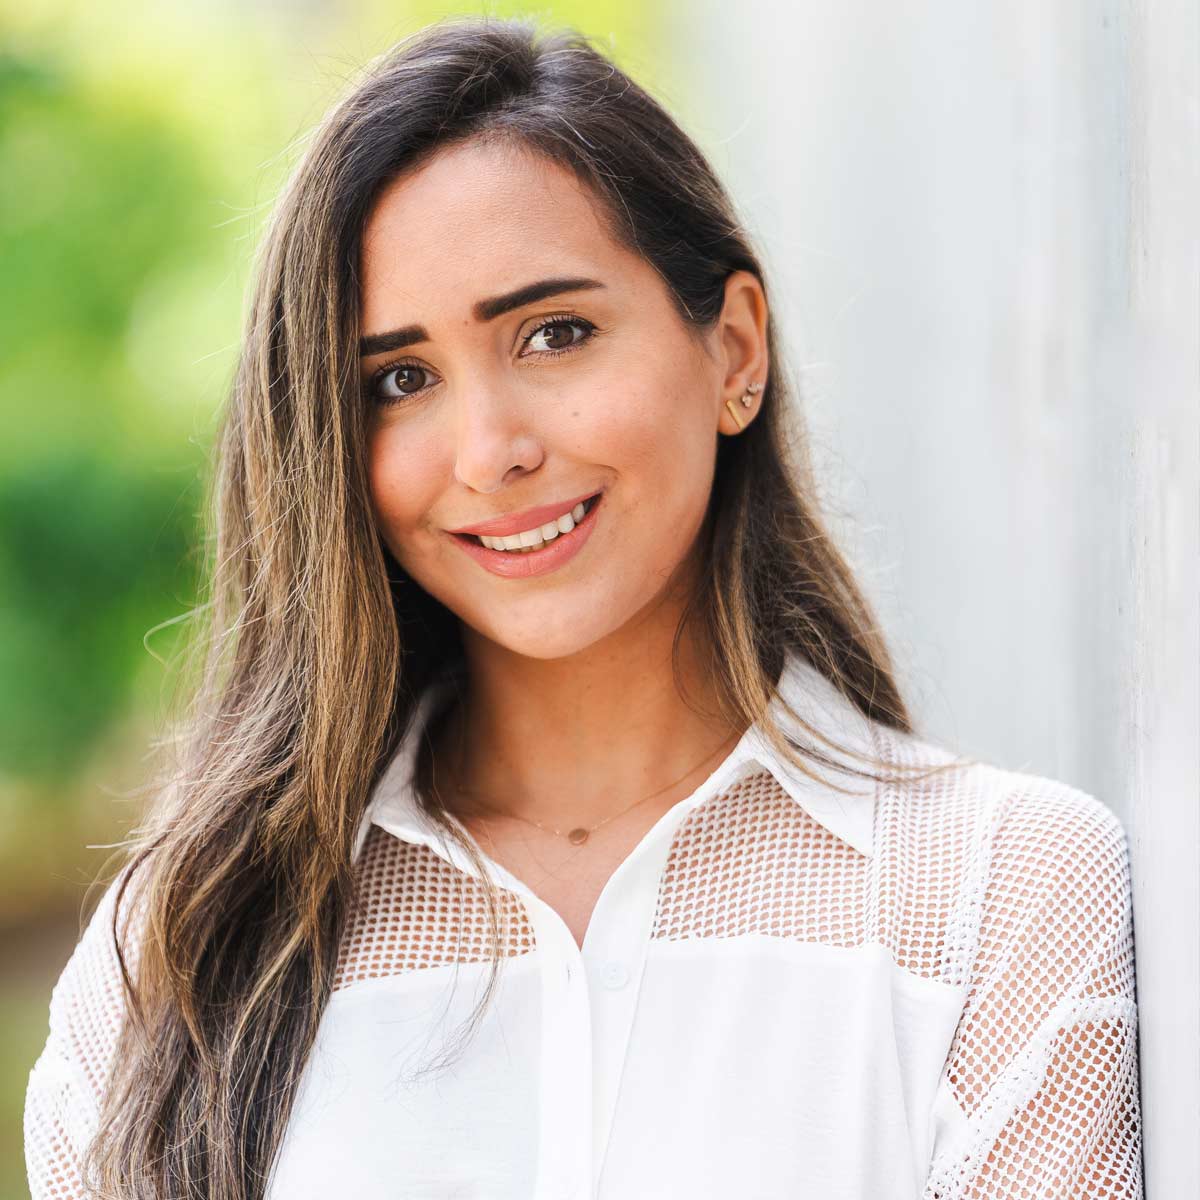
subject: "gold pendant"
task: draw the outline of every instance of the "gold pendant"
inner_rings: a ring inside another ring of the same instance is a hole
[[[568,839],[572,844],[579,845],[585,842],[589,836],[589,831],[585,828],[580,827],[573,830],[568,834]]]

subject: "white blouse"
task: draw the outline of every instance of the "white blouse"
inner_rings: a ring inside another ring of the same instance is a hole
[[[268,1188],[272,1200],[449,1200],[785,1200],[1142,1197],[1142,1172],[1130,879],[1124,827],[1102,802],[1065,784],[977,762],[921,781],[879,786],[844,774],[813,781],[779,760],[753,725],[712,775],[656,822],[602,888],[581,951],[560,915],[497,862],[483,855],[503,890],[503,971],[480,1028],[463,1032],[488,976],[489,927],[482,886],[465,855],[419,809],[411,782],[420,731],[451,691],[444,676],[423,695],[415,721],[376,789],[356,842],[363,903],[343,943],[335,985]],[[82,1196],[77,1157],[91,1132],[122,1009],[120,981],[108,936],[110,887],[52,993],[48,1041],[30,1076],[25,1113],[26,1154],[33,1200]],[[867,721],[810,665],[789,658],[779,689],[817,727],[896,763],[948,762],[950,753]]]

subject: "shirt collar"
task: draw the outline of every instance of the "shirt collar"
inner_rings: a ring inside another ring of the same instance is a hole
[[[880,753],[871,721],[822,674],[796,653],[789,651],[769,709],[781,729],[805,746],[814,748],[837,764],[870,769],[855,754],[876,758]],[[814,820],[869,859],[873,855],[876,782],[866,779],[806,759],[802,770],[771,749],[758,722],[747,729],[740,744],[750,761],[768,768],[786,792]],[[838,744],[837,752],[807,732],[782,709],[781,698],[818,733]]]
[[[746,730],[735,747],[709,778],[720,776],[724,786],[760,768],[768,769],[786,792],[813,819],[863,855],[872,857],[875,798],[875,782],[806,761],[807,774],[773,751],[757,722]],[[456,662],[436,676],[421,694],[409,726],[374,789],[356,839],[354,853],[356,858],[373,823],[406,840],[425,844],[444,843],[444,830],[425,813],[416,797],[413,776],[421,734],[458,685],[462,665]],[[800,717],[841,746],[873,756],[878,753],[870,722],[828,679],[794,652],[788,652],[770,709],[782,729],[835,761],[861,767],[860,760],[837,753],[796,725],[782,708],[781,699],[787,701]]]

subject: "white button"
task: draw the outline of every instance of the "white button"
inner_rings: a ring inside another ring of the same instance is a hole
[[[620,962],[610,962],[602,969],[601,978],[604,986],[611,989],[620,989],[628,982],[629,976],[625,967]]]

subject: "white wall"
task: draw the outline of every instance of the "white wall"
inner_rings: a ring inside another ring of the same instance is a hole
[[[683,95],[667,96],[711,155],[764,247],[833,506],[893,643],[919,722],[929,734],[967,753],[1069,782],[1104,799],[1126,823],[1134,862],[1147,1189],[1151,1199],[1200,1194],[1200,751],[1197,463],[1200,433],[1198,6],[1185,0],[1136,5],[1097,0],[980,4],[706,0],[688,5],[673,26],[691,70]]]

